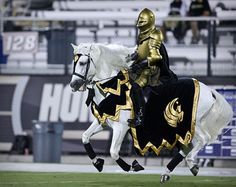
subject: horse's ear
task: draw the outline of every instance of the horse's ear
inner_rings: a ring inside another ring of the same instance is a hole
[[[71,42],[71,46],[72,46],[74,50],[78,47],[72,43]]]

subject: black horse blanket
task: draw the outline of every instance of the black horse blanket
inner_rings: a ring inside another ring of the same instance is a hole
[[[176,144],[178,142],[183,145],[187,146],[191,141],[194,134],[197,108],[199,96],[199,81],[192,79],[181,79],[176,82],[171,84],[161,85],[156,88],[154,88],[146,104],[145,111],[145,117],[143,126],[131,127],[131,134],[133,138],[133,142],[137,153],[143,155],[148,151],[152,150],[158,155],[163,147],[168,147],[166,148],[172,149]]]
[[[199,82],[194,79],[179,79],[177,82],[166,84],[153,88],[145,107],[145,112],[144,125],[136,127],[131,126],[131,134],[136,152],[143,155],[148,151],[153,151],[158,155],[163,147],[171,149],[175,146],[177,142],[186,146],[190,143],[193,137],[195,129],[196,115],[199,96]],[[119,121],[120,110],[132,110],[132,102],[130,98],[130,93],[131,85],[129,81],[129,77],[127,71],[123,70],[115,77],[104,83],[97,83],[96,85],[99,89],[100,93],[104,95],[105,99],[97,105],[96,103],[92,101],[91,109],[95,117],[103,124],[108,119]],[[132,112],[131,119],[133,116],[133,112]]]

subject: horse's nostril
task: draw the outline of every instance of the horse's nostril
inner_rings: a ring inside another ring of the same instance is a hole
[[[70,87],[73,88],[75,85],[75,81],[74,81],[70,83]]]
[[[74,90],[79,90],[81,86],[85,84],[85,81],[83,80],[78,79],[80,80],[75,80],[70,83],[70,87]]]

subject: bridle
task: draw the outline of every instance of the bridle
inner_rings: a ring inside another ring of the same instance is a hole
[[[92,62],[95,68],[96,68],[95,64],[92,58],[91,57],[90,52],[87,54],[77,54],[78,56],[78,60],[74,62],[73,71],[72,75],[78,76],[80,78],[87,84],[91,82],[91,80],[88,80],[87,77],[91,62]],[[80,74],[75,72],[75,69],[80,57],[82,56],[87,56],[88,58],[88,62],[86,63],[86,67],[85,74],[83,75]]]

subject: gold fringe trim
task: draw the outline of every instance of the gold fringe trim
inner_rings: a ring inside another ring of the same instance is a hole
[[[197,109],[199,100],[200,90],[200,85],[198,80],[194,79],[193,80],[195,88],[194,97],[193,103],[192,114],[191,128],[191,132],[192,136],[193,136],[195,132],[196,118]]]

